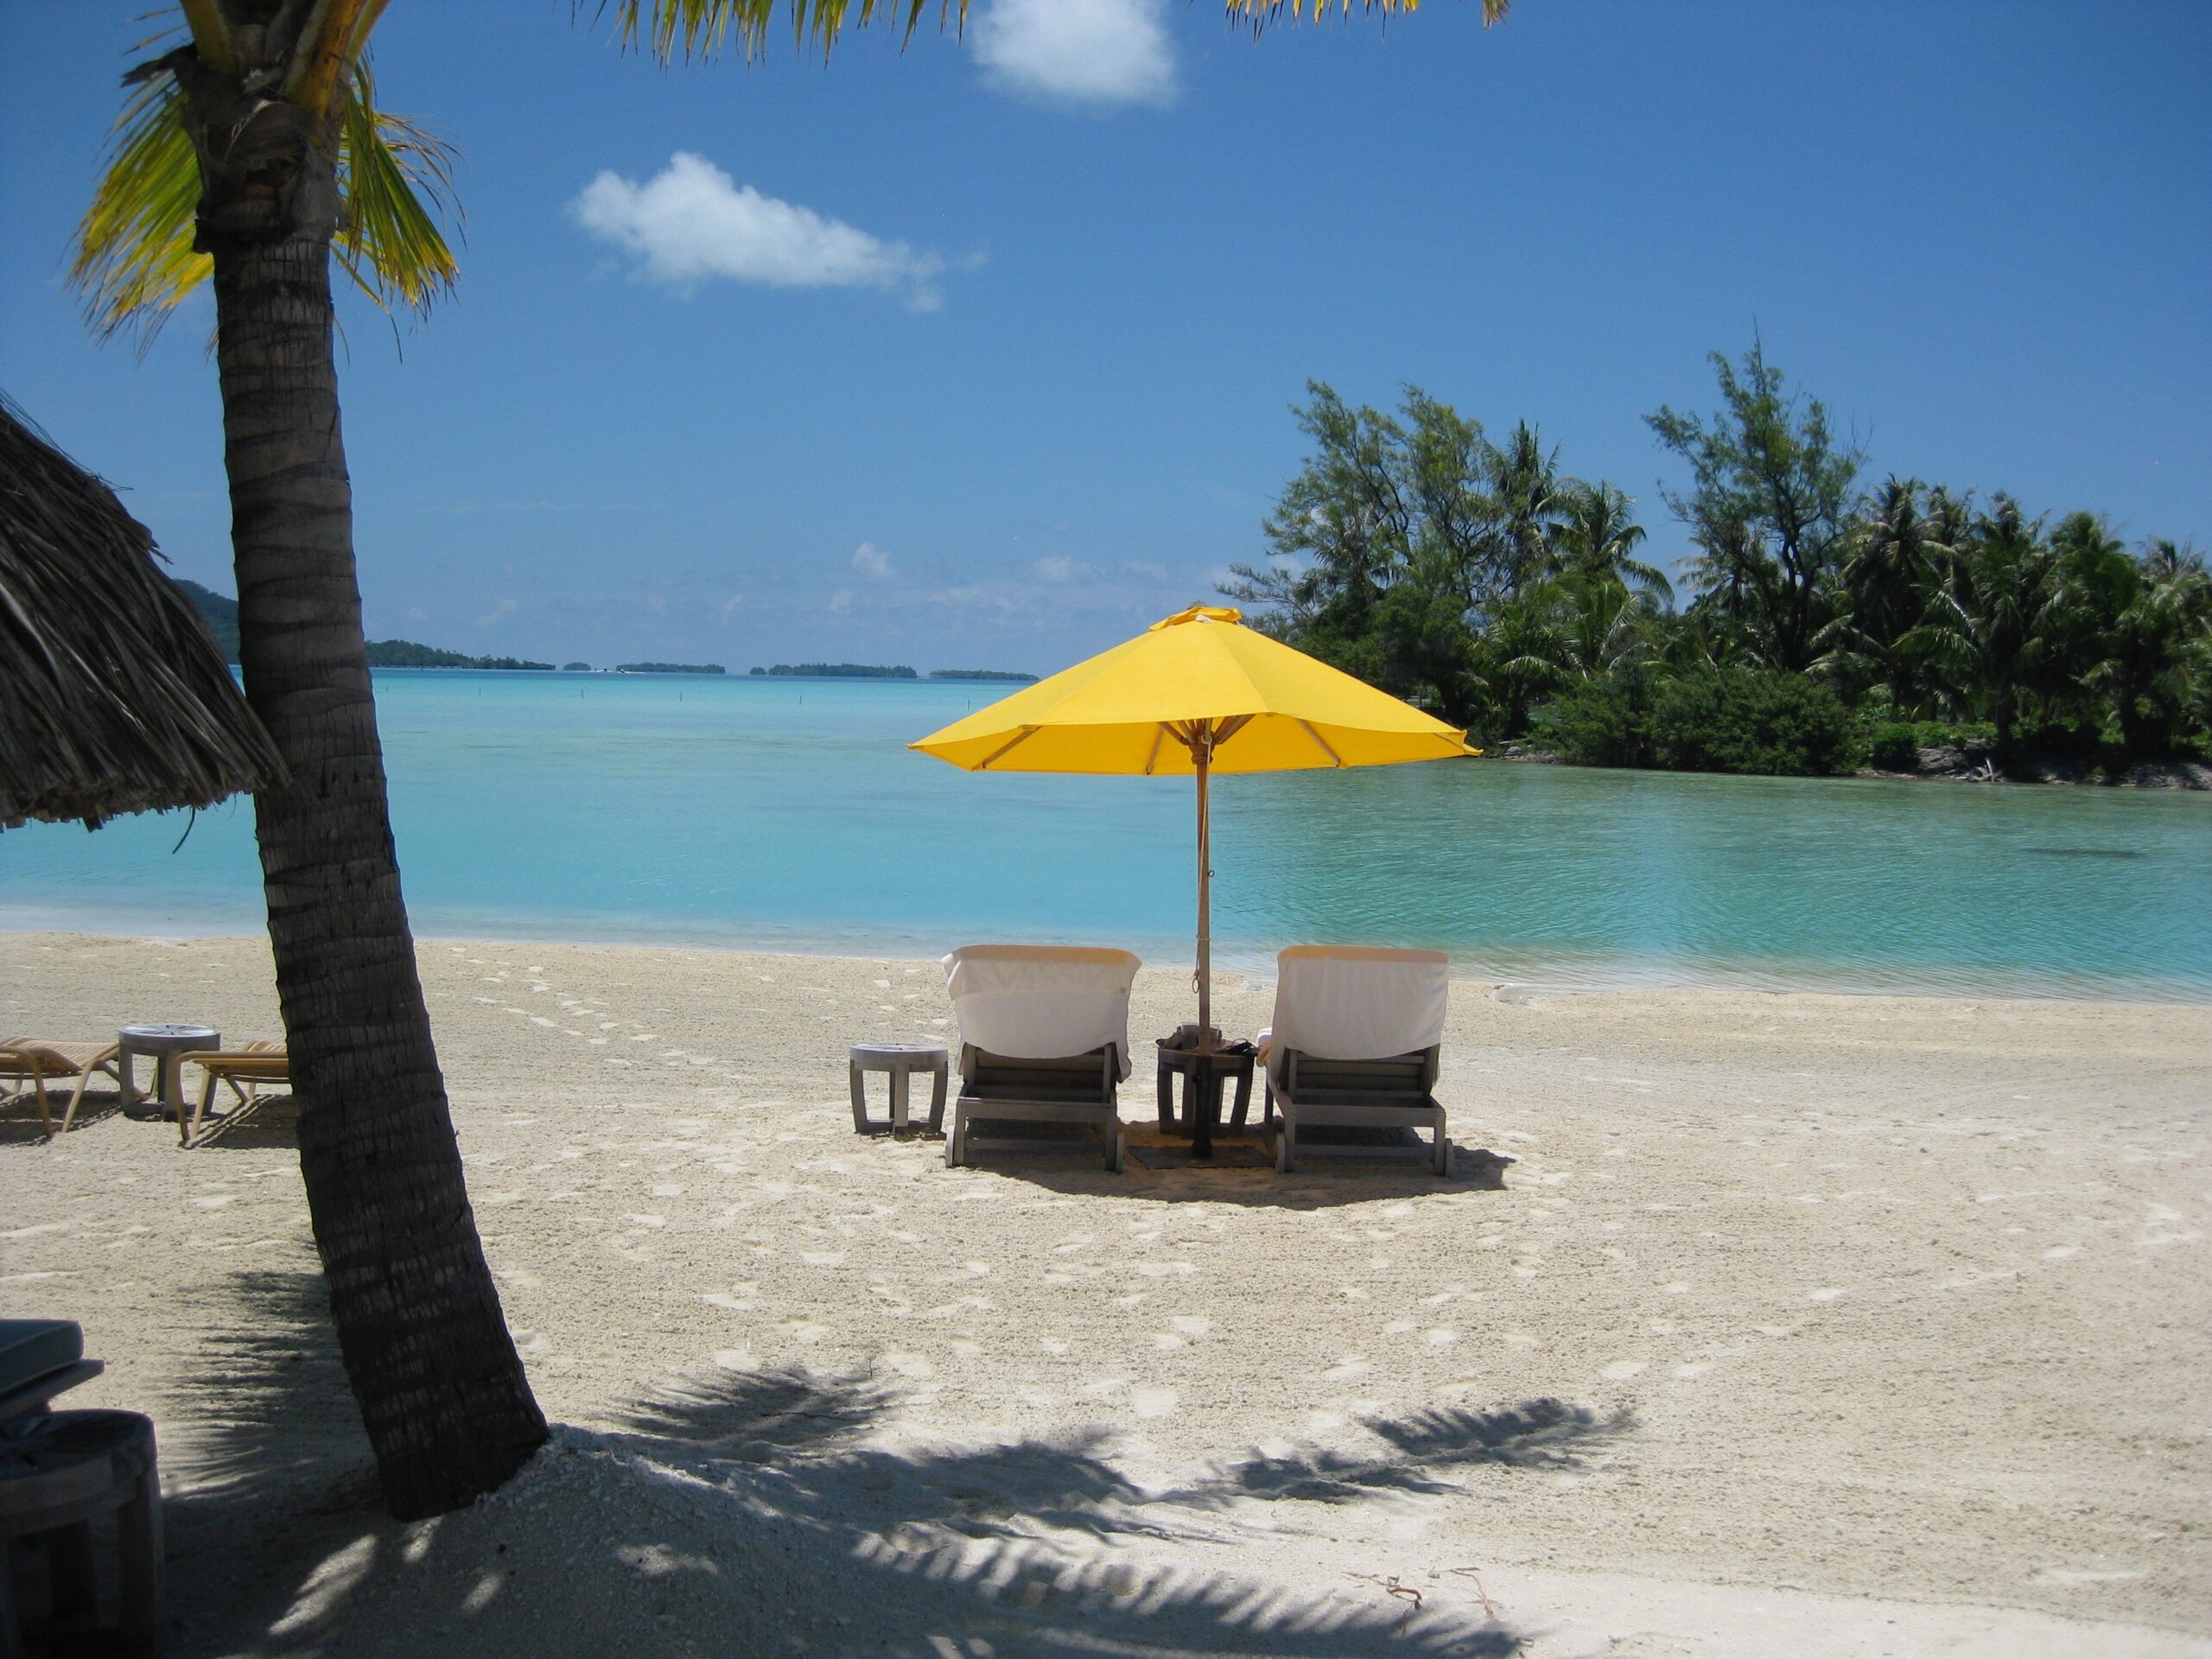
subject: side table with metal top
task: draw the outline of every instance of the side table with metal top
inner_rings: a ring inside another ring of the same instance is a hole
[[[163,1116],[174,1116],[180,1125],[185,1122],[179,1057],[190,1051],[220,1049],[220,1032],[202,1025],[182,1023],[149,1023],[122,1027],[118,1032],[117,1063],[123,1109],[128,1116],[143,1116],[131,1110],[138,1098],[134,1073],[134,1061],[142,1055],[156,1062],[156,1092]]]
[[[1157,1042],[1158,1122],[1163,1131],[1188,1135],[1194,1160],[1211,1157],[1213,1135],[1220,1125],[1224,1086],[1233,1078],[1237,1085],[1232,1122],[1239,1129],[1246,1123],[1253,1082],[1255,1053],[1249,1044],[1239,1043],[1203,1050],[1180,1046],[1185,1035]],[[1174,1078],[1184,1079],[1180,1122],[1175,1111]]]
[[[932,1078],[932,1097],[927,1128],[933,1134],[942,1131],[949,1082],[949,1052],[944,1044],[885,1042],[853,1044],[850,1048],[849,1077],[852,1112],[855,1134],[903,1134],[909,1129],[909,1078],[916,1072],[927,1072]],[[885,1071],[889,1077],[889,1120],[872,1120],[867,1116],[864,1077],[870,1071]]]

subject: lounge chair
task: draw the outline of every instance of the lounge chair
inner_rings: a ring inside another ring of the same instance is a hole
[[[1274,1023],[1262,1035],[1268,1086],[1262,1127],[1281,1117],[1276,1141],[1276,1168],[1289,1173],[1301,1152],[1370,1156],[1389,1150],[1370,1144],[1322,1145],[1301,1139],[1308,1128],[1429,1128],[1433,1137],[1427,1154],[1437,1174],[1449,1173],[1451,1155],[1445,1110],[1434,1095],[1448,993],[1448,958],[1440,951],[1299,945],[1280,952]]]
[[[121,1084],[116,1043],[55,1043],[22,1038],[0,1039],[0,1084],[15,1085],[0,1104],[14,1103],[27,1090],[34,1096],[45,1135],[50,1140],[54,1135],[46,1085],[48,1082],[76,1078],[63,1118],[61,1132],[67,1134],[92,1076],[102,1072]]]
[[[252,1107],[264,1084],[289,1084],[288,1051],[282,1042],[255,1041],[231,1050],[192,1051],[181,1056],[177,1065],[193,1064],[201,1067],[204,1083],[188,1128],[180,1122],[181,1142],[188,1147],[196,1144],[219,1082],[229,1086],[241,1109]]]
[[[1128,1027],[1130,993],[1140,959],[1129,952],[1111,949],[1021,945],[976,945],[956,950],[942,960],[961,1035],[960,1088],[944,1154],[948,1166],[964,1163],[972,1151],[1050,1148],[1041,1137],[979,1136],[971,1127],[977,1122],[1046,1122],[1089,1125],[1103,1145],[1105,1168],[1117,1173],[1123,1167],[1123,1136],[1116,1104],[1117,1085],[1131,1073]]]

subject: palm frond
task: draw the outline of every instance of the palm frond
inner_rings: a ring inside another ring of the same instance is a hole
[[[212,259],[193,248],[201,183],[197,157],[186,124],[185,94],[175,75],[163,69],[134,87],[117,123],[109,166],[78,229],[69,281],[85,294],[87,321],[102,339],[134,328],[143,353],[178,305],[212,274]],[[365,61],[355,65],[338,139],[341,219],[333,244],[335,257],[354,282],[381,309],[399,303],[422,312],[455,283],[459,267],[438,220],[462,219],[452,186],[453,149],[415,122],[376,109],[372,79]]]
[[[459,265],[438,224],[439,217],[463,218],[452,183],[453,149],[413,121],[375,109],[372,78],[365,61],[357,64],[340,136],[340,176],[343,216],[334,242],[334,253],[355,283],[381,308],[389,310],[395,301],[423,314],[456,283]]]
[[[598,0],[594,19],[612,16],[613,33],[621,50],[646,52],[664,67],[677,60],[713,60],[734,41],[746,58],[757,57],[766,49],[778,0]],[[788,0],[795,41],[803,51],[810,44],[826,56],[849,25],[866,26],[880,16],[904,13],[904,35],[911,37],[927,7],[929,0]],[[968,0],[938,0],[939,23],[964,24]],[[585,0],[572,0],[573,11],[581,14]]]
[[[194,222],[200,189],[198,161],[184,121],[184,92],[173,74],[162,73],[134,89],[115,125],[109,165],[77,230],[69,282],[85,294],[87,323],[104,340],[130,326],[139,329],[142,353],[173,309],[211,273],[212,260],[194,250]]]
[[[1302,21],[1310,8],[1308,0],[1225,0],[1230,17],[1249,19],[1256,33],[1281,20],[1286,14],[1294,21]],[[1358,10],[1387,14],[1417,10],[1421,0],[1357,0]],[[1332,9],[1348,16],[1355,9],[1355,0],[1310,0],[1311,13],[1317,22]],[[1484,26],[1494,26],[1507,16],[1512,0],[1482,0]]]

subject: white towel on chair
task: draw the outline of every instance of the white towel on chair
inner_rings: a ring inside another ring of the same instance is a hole
[[[991,1053],[1015,1058],[1058,1058],[1086,1053],[1110,1044],[1116,1049],[1119,1077],[1126,1081],[1131,1071],[1128,1026],[1130,994],[1140,959],[1129,951],[1113,949],[1041,945],[988,944],[961,947],[941,959],[963,1042]]]
[[[1267,1056],[1269,1076],[1281,1084],[1280,1056],[1289,1048],[1326,1059],[1380,1059],[1425,1050],[1442,1041],[1448,1001],[1449,962],[1444,952],[1413,950],[1309,945],[1287,948],[1279,954],[1277,989]]]

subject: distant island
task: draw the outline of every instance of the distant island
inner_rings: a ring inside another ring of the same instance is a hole
[[[620,673],[683,674],[699,675],[724,675],[728,671],[724,665],[717,664],[684,664],[654,662],[640,662],[617,664],[614,671]]]
[[[798,664],[777,664],[766,670],[756,666],[749,671],[753,676],[804,677],[866,678],[914,680],[920,677],[910,666],[814,663]]]
[[[579,661],[572,661],[563,665],[563,671],[571,672],[579,671],[590,671],[591,666],[588,663]]]
[[[240,655],[238,601],[187,579],[173,578],[175,586],[194,603],[227,662],[236,665]]]
[[[398,639],[367,642],[367,662],[372,668],[434,668],[550,671],[552,664],[505,657],[474,657]],[[236,665],[240,656],[238,601],[188,579],[175,578],[175,586],[195,604],[226,661]]]
[[[931,680],[1018,683],[1034,683],[1039,677],[1036,675],[1020,671],[982,670],[939,669],[931,671],[928,677]]]
[[[504,657],[474,657],[399,639],[367,641],[367,659],[371,668],[454,669],[551,671],[553,664]]]

